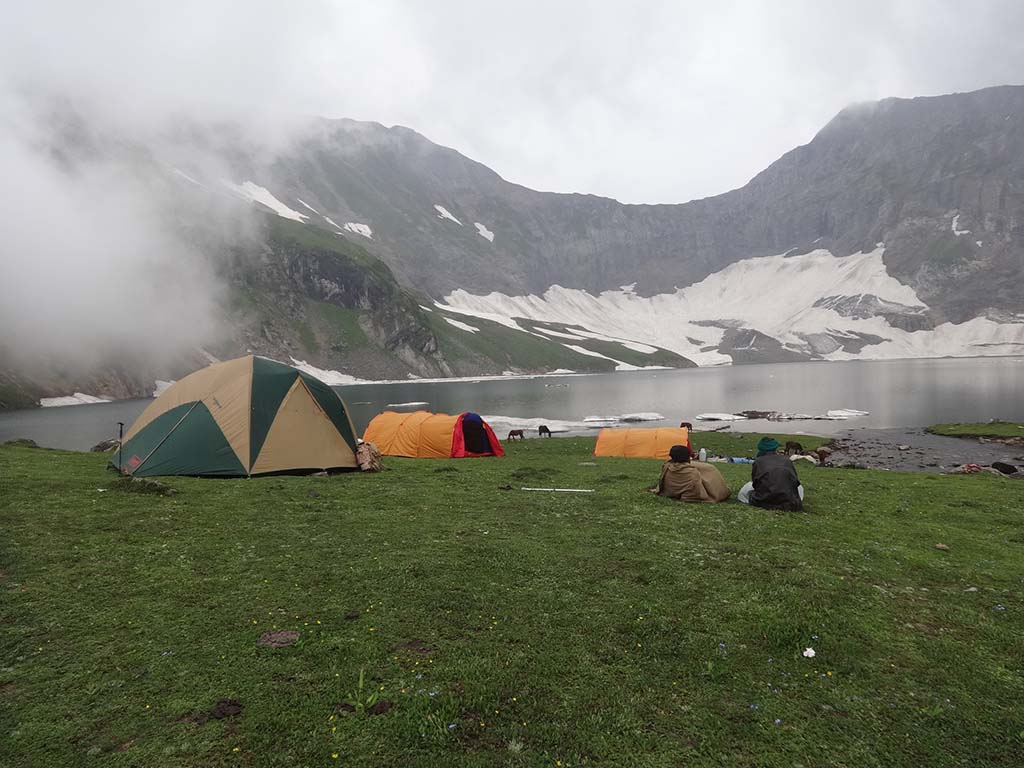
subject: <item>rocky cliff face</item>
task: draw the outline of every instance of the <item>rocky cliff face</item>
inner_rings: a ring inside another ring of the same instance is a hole
[[[740,259],[822,246],[841,256],[887,243],[885,262],[891,273],[911,286],[943,320],[963,321],[989,308],[1018,311],[1024,304],[1021,274],[1024,257],[1024,87],[999,87],[968,94],[892,100],[845,109],[808,144],[786,154],[741,189],[683,205],[624,205],[606,198],[536,192],[507,182],[487,168],[408,129],[345,120],[320,122],[261,178],[277,195],[306,200],[341,226],[349,222],[367,225],[373,233],[363,244],[390,265],[400,279],[438,298],[459,287],[470,292],[539,293],[555,284],[595,292],[633,283],[638,294],[650,295],[694,283]],[[331,226],[313,215],[310,222]]]
[[[215,164],[172,168],[153,161],[148,170],[193,199],[191,217],[205,205],[251,205],[266,222],[264,236],[226,249],[221,275],[228,288],[220,337],[189,355],[142,369],[132,360],[97,361],[95,371],[66,371],[56,362],[30,374],[0,360],[0,408],[75,389],[107,396],[144,395],[154,378],[175,378],[213,358],[253,352],[368,379],[552,370],[601,371],[643,367],[819,359],[1020,353],[1024,341],[1024,87],[999,87],[966,94],[886,101],[844,109],[808,144],[790,151],[738,190],[681,205],[627,205],[591,195],[542,193],[506,181],[489,169],[406,128],[344,120],[317,120],[270,162],[224,131],[196,131],[192,139]]]

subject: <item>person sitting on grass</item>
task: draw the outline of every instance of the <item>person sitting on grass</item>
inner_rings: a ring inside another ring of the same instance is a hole
[[[804,491],[793,463],[789,457],[778,453],[779,447],[778,441],[771,437],[764,437],[757,443],[757,457],[754,461],[751,472],[752,480],[743,486],[736,497],[741,502],[764,508],[788,511],[802,511],[803,505]]]
[[[675,445],[669,450],[670,459],[663,464],[657,488],[650,489],[659,495],[690,502],[716,502],[725,500],[730,495],[723,479],[715,467],[705,464],[699,465],[691,461],[691,453],[689,447],[682,445]]]

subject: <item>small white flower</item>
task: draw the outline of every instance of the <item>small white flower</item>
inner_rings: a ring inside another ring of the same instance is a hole
[[[805,648],[802,654],[805,657],[809,658],[813,658],[816,654],[815,650],[810,647]]]

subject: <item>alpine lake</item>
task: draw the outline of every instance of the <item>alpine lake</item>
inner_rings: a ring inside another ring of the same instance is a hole
[[[485,417],[503,439],[509,429],[525,429],[528,437],[536,437],[539,424],[548,425],[555,434],[594,435],[598,427],[631,424],[620,417],[642,416],[646,426],[677,426],[680,421],[693,421],[697,429],[724,426],[718,422],[697,422],[697,414],[766,411],[821,416],[831,410],[850,409],[868,413],[844,420],[800,419],[782,422],[750,419],[729,423],[732,430],[832,435],[853,428],[920,427],[944,422],[1024,421],[1024,357],[987,357],[901,360],[764,364],[678,370],[650,370],[589,375],[487,378],[445,381],[359,384],[335,388],[346,403],[359,435],[373,416],[383,410],[426,410],[451,413],[474,411]],[[119,421],[129,426],[151,400],[142,399],[98,404],[42,408],[0,413],[0,442],[25,437],[45,447],[80,450],[117,435]]]

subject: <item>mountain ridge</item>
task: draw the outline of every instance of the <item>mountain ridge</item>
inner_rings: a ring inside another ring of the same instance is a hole
[[[1024,342],[1024,86],[998,86],[964,94],[890,99],[845,107],[806,143],[787,152],[739,188],[685,203],[625,203],[593,194],[540,192],[506,180],[490,168],[407,127],[339,118],[314,120],[269,162],[226,130],[219,142],[202,133],[203,150],[220,158],[214,173],[202,166],[165,169],[186,194],[225,197],[260,209],[271,234],[255,259],[224,273],[232,292],[245,285],[250,295],[224,319],[230,331],[214,346],[222,356],[247,351],[306,361],[341,377],[394,378],[645,367],[652,360],[671,365],[1021,352]],[[795,263],[812,272],[802,293],[783,290]],[[659,322],[686,328],[680,339],[661,334]],[[775,307],[767,291],[786,296],[787,307]],[[723,306],[733,306],[733,317],[715,314]]]

